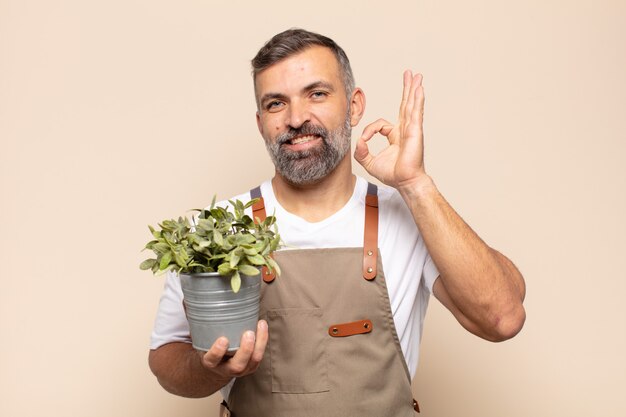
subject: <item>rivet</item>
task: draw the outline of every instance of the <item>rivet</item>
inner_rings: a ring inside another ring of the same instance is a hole
[[[339,333],[338,332],[338,330],[336,327],[332,329],[332,333],[335,334]]]
[[[373,253],[371,250],[366,253],[370,256],[374,255],[373,254]]]
[[[367,323],[364,323],[364,328],[367,329],[369,328],[369,323],[365,322]]]
[[[372,266],[371,268],[370,266],[367,270],[368,273],[371,273],[373,270]]]

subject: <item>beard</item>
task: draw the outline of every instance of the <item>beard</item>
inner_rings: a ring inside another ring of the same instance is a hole
[[[315,183],[325,177],[335,169],[350,149],[351,138],[350,113],[349,111],[342,126],[330,131],[321,126],[314,125],[307,122],[297,129],[291,128],[286,132],[280,135],[272,142],[266,141],[266,147],[277,170],[288,182],[297,185],[303,185]],[[305,150],[297,151],[289,150],[285,145],[298,136],[305,136],[312,135],[322,138],[320,146]]]

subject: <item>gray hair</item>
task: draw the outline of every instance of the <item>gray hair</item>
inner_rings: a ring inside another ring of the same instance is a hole
[[[313,46],[320,46],[325,47],[331,50],[335,56],[339,64],[346,95],[349,101],[352,93],[355,87],[355,83],[349,60],[344,50],[331,39],[325,36],[312,32],[297,28],[292,28],[276,35],[269,40],[258,52],[251,62],[253,78],[255,82],[257,74],[271,66],[289,57],[299,53]]]

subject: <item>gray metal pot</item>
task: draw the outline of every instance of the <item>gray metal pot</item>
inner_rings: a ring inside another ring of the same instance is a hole
[[[228,353],[234,353],[238,348],[243,333],[248,330],[255,331],[258,319],[261,282],[261,275],[249,276],[241,274],[241,288],[237,293],[233,293],[230,282],[230,276],[221,276],[216,272],[211,273],[180,274],[181,285],[184,296],[185,311],[189,323],[193,347],[199,350],[208,351],[218,337],[225,336],[229,341]]]

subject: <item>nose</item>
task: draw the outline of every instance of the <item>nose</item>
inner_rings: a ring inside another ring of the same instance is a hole
[[[287,114],[286,126],[296,129],[300,128],[303,125],[311,120],[311,115],[307,105],[299,100],[295,100],[290,103]]]

